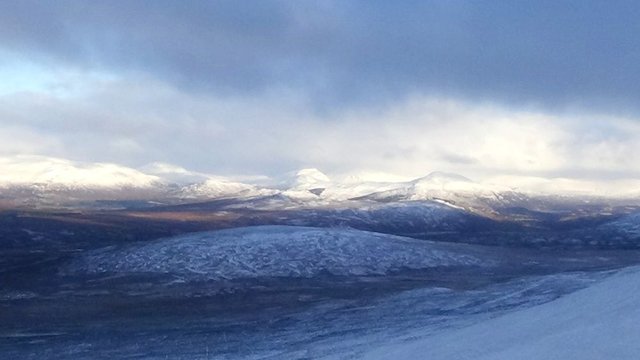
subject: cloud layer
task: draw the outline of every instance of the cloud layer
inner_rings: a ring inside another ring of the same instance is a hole
[[[394,173],[411,178],[438,169],[482,177],[497,174],[611,178],[640,175],[639,147],[640,39],[640,6],[634,2],[541,1],[532,3],[494,1],[374,2],[340,1],[333,2],[235,1],[177,3],[169,1],[21,1],[0,3],[0,73],[7,81],[0,85],[0,154],[32,153],[92,161],[110,161],[136,166],[155,161],[175,163],[198,170],[223,174],[274,174],[310,165],[335,174],[370,171]]]

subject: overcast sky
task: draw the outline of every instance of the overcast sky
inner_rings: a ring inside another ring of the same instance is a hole
[[[317,167],[330,174],[372,172],[414,177],[436,170],[457,172],[474,178],[505,174],[604,179],[640,177],[640,2],[634,1],[254,1],[45,1],[9,0],[0,2],[0,156],[34,154],[88,161],[112,162],[137,167],[157,160],[215,174],[273,175],[303,167]]]

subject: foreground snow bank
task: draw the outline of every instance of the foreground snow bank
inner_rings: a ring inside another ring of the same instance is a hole
[[[565,360],[584,359],[638,359],[640,355],[640,274],[640,268],[633,268],[622,272],[593,286],[545,304],[513,313],[461,329],[451,330],[419,340],[379,348],[362,357],[368,359],[444,359],[467,360],[560,359]]]
[[[419,269],[443,266],[493,266],[496,261],[482,251],[475,251],[473,246],[453,244],[449,245],[383,234],[346,229],[329,229],[283,226],[257,226],[218,231],[190,234],[141,244],[101,250],[86,254],[72,263],[69,270],[78,273],[162,273],[214,279],[252,278],[263,277],[310,277],[326,272],[336,275],[381,275],[404,268]]]

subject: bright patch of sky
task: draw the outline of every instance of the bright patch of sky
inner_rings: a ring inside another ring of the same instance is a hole
[[[0,51],[0,96],[3,96],[26,92],[35,93],[63,98],[69,98],[83,96],[98,84],[117,80],[117,76],[102,71],[74,69],[66,68],[59,65],[33,61],[29,58],[8,52]]]
[[[42,67],[35,64],[26,59],[13,56],[4,52],[0,52],[0,80],[0,95],[7,95],[19,92],[26,92],[30,91],[37,92],[46,92],[50,91],[52,86],[56,81],[57,77],[51,72]]]

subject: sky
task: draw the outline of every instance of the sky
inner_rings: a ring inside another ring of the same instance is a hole
[[[316,167],[329,174],[391,174],[415,178],[433,171],[450,171],[477,178],[511,175],[605,180],[640,177],[640,35],[640,4],[636,1],[410,1],[251,1],[141,1],[137,0],[53,1],[8,0],[0,2],[0,156],[32,154],[90,162],[110,162],[138,168],[152,162],[164,162],[219,175],[275,175],[300,168]]]

